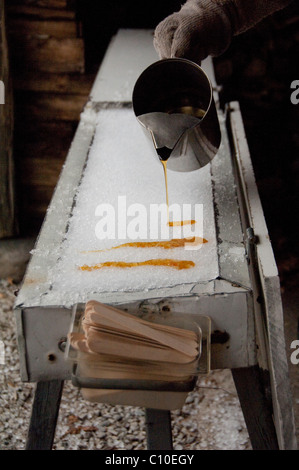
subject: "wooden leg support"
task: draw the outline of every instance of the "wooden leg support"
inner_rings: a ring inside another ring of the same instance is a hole
[[[260,371],[258,367],[248,367],[250,368],[231,369],[246,424],[253,449],[258,450],[278,450],[278,445],[276,432],[273,420],[271,404],[266,396]],[[63,381],[55,380],[54,381],[42,382],[37,383],[25,450],[51,450],[53,444],[61,397],[63,386]],[[170,410],[145,409],[147,441],[147,449],[152,450],[173,450]]]
[[[45,382],[38,382],[36,388],[29,428],[25,450],[51,450],[53,443],[58,415],[63,385],[63,381],[57,380]]]
[[[272,412],[272,407],[270,402],[267,398],[264,390],[261,372],[258,367],[251,367],[247,368],[232,369],[232,374],[238,395],[251,442],[253,450],[278,450],[278,445],[276,432]]]
[[[170,411],[166,410],[150,409],[145,409],[146,424],[147,442],[147,446],[148,450],[172,450],[172,439],[171,422]]]

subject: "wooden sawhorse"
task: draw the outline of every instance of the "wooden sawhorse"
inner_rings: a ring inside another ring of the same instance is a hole
[[[253,450],[279,450],[275,427],[273,422],[271,402],[266,395],[260,370],[256,367],[233,369],[232,374],[237,391]],[[64,381],[55,380],[46,382],[37,382],[26,446],[26,450],[52,450]],[[171,413],[167,410],[145,409],[145,419],[148,450],[173,450],[171,424]]]

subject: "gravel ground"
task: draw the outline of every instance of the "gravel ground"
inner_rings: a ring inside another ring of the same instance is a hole
[[[183,408],[172,413],[173,450],[246,450],[251,448],[249,438],[232,378],[230,370],[214,371],[208,376],[200,378],[194,391],[190,393]],[[146,441],[144,409],[136,407],[114,406],[90,403],[83,399],[79,390],[67,381],[64,387],[53,450],[75,450],[79,449],[94,450],[146,450]],[[23,450],[25,443],[30,417],[35,385],[21,382],[19,374],[19,366],[14,317],[12,310],[17,286],[11,279],[0,279],[0,339],[4,344],[4,358],[0,356],[0,405],[1,415],[0,450]]]

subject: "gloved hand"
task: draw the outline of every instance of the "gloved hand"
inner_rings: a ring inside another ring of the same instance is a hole
[[[209,55],[213,56],[217,56],[223,53],[229,46],[233,37],[243,32],[252,27],[264,18],[289,4],[293,0],[187,0],[179,12],[174,13],[161,22],[156,28],[154,36],[154,46],[159,55],[160,59],[175,57],[183,57],[194,61],[199,62]]]

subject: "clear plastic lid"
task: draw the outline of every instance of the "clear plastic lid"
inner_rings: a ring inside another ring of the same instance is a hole
[[[210,370],[210,349],[211,321],[209,317],[201,315],[178,312],[171,312],[166,315],[152,314],[143,320],[149,324],[164,325],[176,329],[197,342],[196,355],[189,360],[176,362],[175,354],[171,362],[137,357],[128,357],[120,351],[120,355],[101,354],[85,350],[73,342],[74,335],[85,335],[84,329],[85,305],[79,304],[74,307],[65,355],[72,367],[72,381],[75,386],[87,388],[140,390],[189,391],[194,388],[198,374],[208,374]],[[189,330],[193,334],[190,334],[185,330]]]

